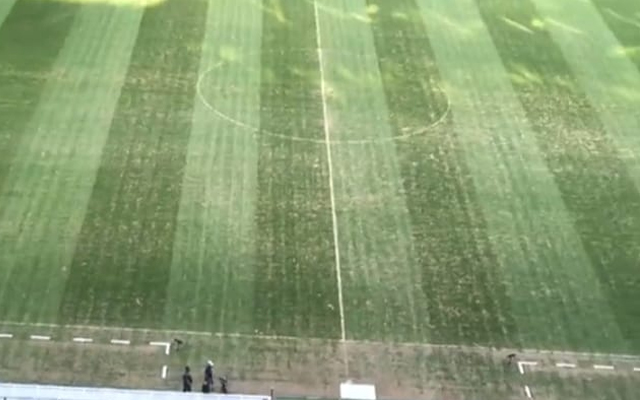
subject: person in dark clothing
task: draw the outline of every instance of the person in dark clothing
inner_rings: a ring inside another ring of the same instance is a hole
[[[210,360],[209,359],[205,368],[204,375],[204,381],[205,383],[208,387],[210,391],[213,391],[214,387],[214,382],[213,369],[214,365],[212,361]]]
[[[182,377],[183,385],[183,392],[191,392],[192,390],[192,385],[193,381],[192,377],[190,373],[190,367],[186,366]]]
[[[227,385],[227,381],[226,377],[220,377],[219,379],[221,387],[221,393],[226,394],[228,393]]]

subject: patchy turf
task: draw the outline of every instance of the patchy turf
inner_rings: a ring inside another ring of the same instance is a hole
[[[256,393],[275,383],[286,393],[336,396],[337,382],[348,377],[373,381],[385,397],[518,398],[529,377],[503,368],[500,351],[480,348],[526,348],[638,354],[640,325],[637,262],[640,258],[640,88],[640,8],[630,0],[568,0],[564,7],[551,0],[352,0],[167,0],[150,7],[133,7],[109,1],[8,0],[0,4],[0,299],[0,319],[28,325],[0,324],[17,335],[3,345],[6,376],[24,380],[171,387],[174,381],[155,381],[157,354],[134,359],[148,350],[132,343],[170,334],[165,331],[137,333],[112,326],[217,332],[221,334],[192,338],[190,346],[167,360],[173,375],[187,362],[200,366],[205,357],[215,357],[240,389]],[[579,369],[559,372],[542,366],[529,383],[548,398],[580,396],[591,389],[605,398],[630,399],[638,379]],[[81,372],[77,377],[42,363],[40,375],[22,377],[38,358]],[[116,329],[131,340],[131,358],[108,344]],[[96,338],[95,351],[68,340],[90,334]],[[101,328],[57,327],[37,324],[94,324]],[[52,335],[51,343],[31,342],[31,334]],[[527,356],[548,364],[555,360],[526,351]],[[107,364],[93,365],[103,354]]]

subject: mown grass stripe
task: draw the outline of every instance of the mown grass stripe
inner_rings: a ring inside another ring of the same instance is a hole
[[[189,1],[170,0],[145,11],[127,75],[117,107],[77,246],[59,316],[63,322],[105,323],[153,327],[162,324],[171,264],[173,240],[193,107],[199,57],[204,30],[207,4],[204,0]]]
[[[600,343],[602,351],[638,351],[640,344],[636,332],[640,329],[637,303],[640,284],[637,272],[637,261],[640,257],[640,196],[611,139],[607,134],[560,50],[547,31],[540,28],[541,17],[530,0],[523,0],[516,4],[506,0],[477,0],[480,11],[507,70],[529,120],[536,134],[538,144],[554,177],[592,264],[598,276],[620,329],[628,344],[613,341]],[[506,17],[524,26],[533,33],[515,29],[504,24],[500,17]]]
[[[4,282],[0,297],[3,304],[0,314],[9,320],[55,321],[69,266],[90,195],[115,106],[128,65],[142,11],[100,6],[81,8],[53,67],[54,71],[65,71],[64,75],[48,81],[41,95],[38,105],[25,129],[21,134],[22,144],[16,150],[16,157],[0,195],[4,200],[0,205],[0,219],[4,228],[0,234],[0,253],[9,255],[2,265],[11,271]],[[47,301],[43,302],[41,295],[47,295]]]
[[[500,262],[502,274],[512,305],[509,309],[518,325],[518,338],[511,344],[530,348],[597,348],[602,341],[622,341],[622,337],[612,316],[598,279],[583,248],[554,179],[537,144],[536,139],[487,29],[484,25],[474,0],[459,0],[455,3],[419,0],[425,20],[431,21],[427,26],[433,49],[449,92],[454,122],[453,129],[458,132],[488,226],[493,247]]]
[[[591,0],[590,3],[596,6],[603,19],[621,44],[613,49],[611,49],[615,55],[628,57],[640,72],[640,3],[633,0]]]
[[[55,78],[61,71],[52,71],[52,67],[72,25],[79,6],[46,0],[18,1],[10,10],[0,28],[0,83],[2,96],[0,100],[0,170],[0,187],[2,187],[12,164],[13,158],[20,143],[21,134],[35,109],[41,92],[48,80]],[[10,8],[5,8],[11,1],[2,6],[6,13]],[[33,21],[38,21],[39,29],[34,26]]]
[[[486,227],[463,154],[460,139],[452,130],[451,120],[447,119],[443,124],[409,140],[399,142],[397,146],[407,203],[413,224],[414,241],[422,269],[422,284],[429,310],[430,340],[437,343],[504,343],[515,327],[508,311],[509,305],[497,266],[497,259],[490,246]],[[392,127],[398,136],[404,127],[426,125],[437,121],[447,109],[447,100],[442,91],[443,85],[419,9],[413,0],[368,0],[368,5],[375,44]]]
[[[399,167],[392,138],[394,133],[391,129],[371,31],[365,22],[368,18],[365,1],[361,0],[338,3],[328,0],[318,2],[320,24],[322,37],[326,85],[328,89],[327,102],[331,131],[336,201],[340,232],[339,238],[343,281],[347,337],[372,340],[421,341],[425,339],[428,322],[425,297],[420,284],[420,270],[414,254],[410,219],[404,198]],[[354,140],[370,140],[368,144],[355,144]]]
[[[6,0],[2,2],[0,2],[0,26],[2,25],[5,19],[8,15],[10,12],[16,1],[17,0]]]
[[[301,336],[340,337],[340,323],[337,304],[338,294],[336,282],[327,156],[325,147],[321,144],[287,139],[286,137],[319,140],[324,140],[323,116],[318,56],[316,47],[314,3],[295,0],[263,0],[260,97],[261,103],[258,172],[258,197],[256,207],[256,217],[258,242],[255,268],[255,329],[263,333]],[[270,136],[270,131],[282,137]]]
[[[256,193],[257,157],[257,143],[253,132],[222,119],[211,110],[209,106],[253,126],[259,126],[260,107],[259,99],[261,23],[262,15],[260,8],[250,1],[223,0],[208,9],[207,23],[200,61],[200,91],[195,104],[174,247],[171,284],[169,289],[165,321],[167,325],[184,329],[253,333],[253,307],[255,235],[254,212]]]
[[[561,49],[585,92],[586,97],[597,113],[607,133],[617,147],[621,158],[636,186],[640,191],[640,116],[640,72],[628,58],[614,52],[621,45],[603,21],[594,6],[588,2],[577,2],[570,10],[565,7],[558,7],[556,2],[546,0],[535,0],[537,8],[546,22],[546,27]],[[552,21],[561,21],[565,25],[570,26],[583,34],[577,34]],[[637,36],[640,37],[640,28]]]

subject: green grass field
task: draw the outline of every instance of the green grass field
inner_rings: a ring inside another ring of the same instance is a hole
[[[231,348],[283,352],[303,363],[315,358],[338,366],[318,375],[331,384],[355,374],[347,367],[393,346],[429,344],[623,354],[640,357],[640,4],[635,0],[168,0],[144,8],[133,1],[0,0],[0,327],[52,324],[220,333],[215,349],[225,348],[224,335],[234,335]],[[416,350],[386,361],[418,370],[415,380],[466,382],[439,397],[474,399],[481,393],[495,399],[522,398],[518,379],[487,362],[452,355],[452,367],[427,366]],[[640,377],[600,376],[594,381],[542,371],[536,378],[540,398],[637,399]],[[26,356],[5,340],[0,352],[16,362]],[[278,341],[297,340],[309,348],[308,358],[290,345]],[[199,350],[178,361],[199,360]]]

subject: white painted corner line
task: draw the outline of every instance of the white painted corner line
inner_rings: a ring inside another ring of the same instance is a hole
[[[597,364],[593,365],[593,368],[597,370],[614,370],[614,366],[612,365],[600,365]]]
[[[528,385],[525,385],[524,388],[526,395],[528,398],[532,398],[532,393]]]
[[[111,344],[124,345],[129,345],[130,343],[130,341],[129,340],[111,339],[110,342]]]
[[[524,367],[527,366],[534,366],[538,365],[538,362],[532,361],[518,361],[517,364],[518,369],[521,375],[525,373]]]
[[[0,333],[0,338],[6,338],[10,339],[13,338],[13,334],[4,333]]]
[[[94,340],[90,338],[78,337],[74,337],[73,340],[73,342],[80,343],[92,343],[93,341]]]
[[[348,376],[348,360],[346,346],[346,328],[343,295],[342,275],[340,259],[338,221],[337,215],[333,171],[332,153],[331,149],[332,145],[331,134],[329,125],[326,84],[323,52],[318,4],[318,0],[314,0],[314,11],[316,30],[316,43],[319,67],[323,116],[323,120],[327,158],[329,181],[329,189],[332,219],[335,262],[335,269],[338,293],[338,306],[339,310],[342,346],[344,354],[343,356],[345,365],[346,373]]]
[[[52,338],[50,336],[38,335],[30,335],[30,339],[35,340],[48,341]]]
[[[149,342],[149,345],[154,346],[166,347],[165,348],[165,354],[167,355],[171,354],[170,353],[171,344],[168,342]]]
[[[162,371],[161,373],[162,379],[166,379],[167,375],[167,371],[168,369],[167,365],[165,365],[162,367]]]
[[[571,363],[556,363],[556,367],[563,368],[576,368],[576,365]]]

